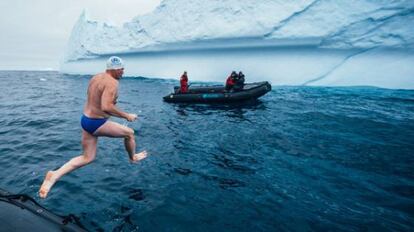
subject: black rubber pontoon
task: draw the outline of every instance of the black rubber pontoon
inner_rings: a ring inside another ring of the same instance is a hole
[[[58,216],[39,205],[35,200],[28,196],[23,194],[13,195],[4,190],[0,189],[0,231],[26,232],[29,231],[62,231],[73,232],[88,231],[81,226],[76,217],[72,215],[65,217]]]
[[[179,93],[179,87],[175,87],[175,93],[172,93],[164,97],[164,101],[168,102],[179,103],[179,102],[186,103],[227,103],[244,101],[249,100],[256,99],[262,96],[271,90],[271,85],[265,81],[266,82],[249,83],[245,84],[242,90],[238,91],[225,91],[224,86],[207,86],[191,87],[188,89],[188,93]]]

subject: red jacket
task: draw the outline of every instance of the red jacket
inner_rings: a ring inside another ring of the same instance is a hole
[[[233,86],[235,84],[234,80],[231,75],[227,78],[226,82],[226,86]]]
[[[188,79],[187,75],[185,75],[183,74],[180,79],[180,92],[182,93],[186,93],[188,90]]]

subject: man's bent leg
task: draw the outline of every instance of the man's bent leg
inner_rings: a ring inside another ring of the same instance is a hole
[[[42,198],[46,198],[48,193],[57,180],[58,180],[64,175],[91,162],[95,159],[97,146],[97,137],[94,136],[83,130],[82,131],[82,140],[83,154],[79,156],[73,158],[57,170],[55,171],[48,171],[42,185],[41,186],[39,192],[39,196]]]
[[[120,138],[124,138],[124,140],[125,148],[128,153],[131,162],[136,162],[143,159],[147,157],[147,152],[143,151],[139,153],[135,153],[136,149],[136,146],[134,134],[134,130],[128,127],[122,125],[118,123],[110,121],[108,121],[95,131],[94,135],[97,136],[116,137]]]

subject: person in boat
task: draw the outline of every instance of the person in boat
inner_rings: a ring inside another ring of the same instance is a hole
[[[124,66],[121,58],[113,56],[108,59],[106,71],[96,75],[90,80],[87,93],[87,98],[81,119],[82,135],[81,141],[83,150],[82,154],[70,160],[58,169],[53,171],[48,171],[42,184],[39,191],[40,198],[46,198],[50,190],[59,179],[66,174],[90,163],[95,160],[97,148],[98,137],[104,136],[105,137],[120,138],[124,139],[125,148],[128,154],[131,163],[135,163],[147,157],[147,151],[136,153],[136,144],[134,134],[134,130],[128,127],[108,119],[112,116],[123,118],[130,122],[137,119],[138,115],[125,112],[116,107],[116,102],[118,95],[118,88],[119,82],[124,72]]]
[[[180,93],[187,93],[188,91],[188,78],[187,73],[185,70],[180,79]]]
[[[232,91],[235,84],[235,82],[237,78],[237,73],[234,71],[232,71],[232,72],[228,78],[227,78],[225,86],[225,90],[228,91]]]
[[[240,70],[239,72],[236,79],[235,80],[234,86],[233,87],[234,91],[239,91],[243,90],[244,85],[245,81],[245,76]]]

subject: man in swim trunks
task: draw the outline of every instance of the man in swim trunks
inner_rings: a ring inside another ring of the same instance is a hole
[[[48,171],[39,191],[40,198],[46,198],[48,193],[57,180],[58,180],[64,175],[76,169],[91,163],[95,158],[96,154],[98,137],[103,136],[109,137],[124,138],[124,144],[130,160],[133,164],[147,157],[147,152],[143,151],[139,153],[135,153],[136,145],[134,135],[134,130],[128,127],[109,120],[107,119],[111,116],[123,118],[131,122],[137,119],[137,115],[124,112],[117,108],[115,104],[118,96],[118,83],[124,72],[124,66],[121,58],[114,56],[108,59],[106,72],[95,75],[90,81],[87,94],[87,100],[84,108],[84,112],[81,118],[82,134],[82,143],[83,153],[79,156],[73,158],[57,170],[53,171]]]

